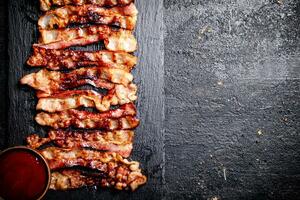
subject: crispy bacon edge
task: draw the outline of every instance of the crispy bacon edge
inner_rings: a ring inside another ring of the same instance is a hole
[[[48,113],[42,112],[37,114],[35,118],[37,123],[43,126],[49,126],[55,129],[72,127],[79,128],[94,128],[108,130],[126,130],[136,128],[139,124],[139,119],[135,118],[136,114],[136,109],[133,103],[128,103],[130,104],[125,104],[114,110],[110,110],[102,113],[97,113],[85,111],[81,111],[72,109],[66,111],[54,113]]]
[[[40,150],[39,151],[47,161],[49,166],[51,170],[57,170],[62,168],[79,166],[97,170],[102,173],[105,178],[105,186],[109,187],[113,187],[119,190],[127,189],[130,187],[133,191],[146,182],[147,178],[141,172],[138,162],[134,161],[129,161],[118,154],[109,152],[99,152],[90,150],[78,149],[65,149],[53,147],[48,147],[48,148]],[[55,183],[52,184],[56,185]]]
[[[117,30],[113,28],[106,25],[93,25],[93,26],[70,28],[66,28],[53,30],[40,30],[39,44],[34,44],[34,46],[40,47],[48,49],[64,49],[73,46],[82,46],[102,41],[104,41],[105,48],[111,51],[124,51],[130,53],[136,51],[137,47],[137,42],[134,36],[131,31],[122,29]]]
[[[127,103],[134,102],[137,98],[136,94],[137,92],[137,86],[134,84],[132,84],[127,87],[120,85],[116,85],[113,89],[109,91],[107,95],[102,95],[96,91],[90,90],[71,90],[58,93],[48,96],[48,94],[43,95],[43,93],[39,93],[38,97],[42,97],[38,101],[36,108],[37,110],[41,110],[49,112],[58,112],[81,107],[94,107],[101,112],[108,111],[112,105],[122,105]]]
[[[48,132],[48,137],[42,138],[36,134],[33,134],[27,137],[26,139],[28,147],[35,149],[39,148],[44,145],[48,143],[53,142],[57,146],[63,148],[92,148],[96,150],[101,150],[106,151],[115,152],[119,154],[125,158],[129,157],[132,151],[133,146],[133,142],[134,132],[129,130],[124,130],[108,132],[96,131],[95,130],[91,131],[85,131],[79,130],[75,131],[59,130],[52,130]]]
[[[136,24],[138,11],[134,4],[132,3],[128,5],[123,7],[112,7],[110,8],[100,7],[96,5],[90,4],[79,6],[66,6],[51,10],[47,12],[39,18],[38,23],[39,29],[46,29],[65,28],[69,25],[74,24],[83,24],[90,23],[97,24],[112,25],[117,26],[124,29],[133,30]]]
[[[128,72],[130,72],[137,63],[137,57],[125,52],[114,52],[105,50],[97,51],[86,51],[64,50],[47,49],[35,46],[33,48],[33,53],[27,61],[27,65],[34,67],[44,67],[51,70],[55,70],[74,69],[87,66],[90,67],[92,66],[97,67],[106,67],[122,69]]]
[[[106,6],[110,7],[115,6],[124,6],[129,4],[133,2],[135,0],[40,0],[40,8],[42,11],[46,11],[50,10],[52,6],[56,6],[73,5],[77,5],[92,4],[100,6]]]

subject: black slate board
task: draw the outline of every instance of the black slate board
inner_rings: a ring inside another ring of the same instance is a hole
[[[126,192],[120,192],[91,188],[85,188],[74,191],[63,192],[49,191],[45,199],[147,199],[162,198],[162,193],[164,157],[163,148],[163,126],[162,126],[164,115],[163,80],[163,75],[164,71],[163,66],[163,5],[162,1],[150,0],[148,1],[137,1],[137,6],[140,13],[138,23],[135,34],[138,40],[139,48],[136,54],[139,58],[139,62],[134,71],[135,81],[139,87],[139,99],[137,103],[141,124],[136,131],[136,135],[134,147],[133,159],[140,161],[145,172],[149,179],[147,184],[134,193]],[[18,85],[18,82],[22,76],[36,70],[31,69],[25,65],[26,60],[31,52],[31,45],[37,41],[38,32],[36,24],[39,14],[39,5],[38,0],[11,0],[8,5],[9,15],[9,26],[8,43],[9,65],[8,79],[9,93],[9,106],[8,129],[9,133],[5,142],[8,146],[24,144],[24,138],[31,133],[45,134],[45,130],[39,126],[34,122],[36,99],[32,89]],[[102,45],[95,45],[83,49],[93,50]]]
[[[3,96],[8,96],[8,77],[7,50],[7,36],[8,38],[7,31],[8,26],[7,23],[7,2],[5,1],[1,1],[0,4],[0,94],[3,94]],[[0,147],[2,148],[6,145],[7,131],[7,126],[8,118],[7,120],[8,112],[8,98],[0,98]]]

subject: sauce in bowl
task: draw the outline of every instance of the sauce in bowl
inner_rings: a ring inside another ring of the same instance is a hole
[[[11,148],[1,153],[0,158],[0,196],[6,200],[35,200],[39,199],[44,195],[47,190],[49,186],[50,178],[50,171],[45,161],[41,155],[35,151],[25,147],[14,147],[16,148]]]

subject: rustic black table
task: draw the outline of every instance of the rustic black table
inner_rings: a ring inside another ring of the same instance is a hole
[[[138,102],[141,114],[148,113],[141,117],[151,124],[139,130],[154,130],[155,134],[148,132],[139,137],[136,156],[141,160],[150,175],[150,186],[138,190],[135,199],[261,199],[300,199],[300,64],[300,1],[296,0],[176,0],[148,0],[159,9],[151,23],[165,24],[163,28],[157,25],[153,27],[143,21],[140,28],[151,32],[152,27],[154,36],[149,39],[156,44],[163,38],[164,47],[153,47],[153,52],[161,51],[164,64],[154,73],[163,73],[163,76],[157,76],[158,85],[163,87],[163,102],[160,106],[160,113],[151,113],[151,102],[147,100],[150,94],[160,94],[159,90],[151,87],[150,79],[136,79],[141,88],[149,88],[141,94],[142,100]],[[7,11],[5,1],[0,1],[0,57],[1,61],[0,76],[0,111],[0,144],[2,148],[10,145],[8,125],[8,107],[9,103],[7,81],[8,68],[7,61]],[[148,47],[143,47],[139,53],[144,63],[155,59],[149,51],[150,58],[142,54]],[[141,39],[151,34],[138,30],[136,35]],[[71,199],[88,199],[76,192]],[[145,78],[152,73],[145,71],[138,71]],[[154,146],[148,146],[142,142],[153,142]],[[163,29],[163,35],[154,33]],[[141,6],[147,0],[139,0]],[[101,190],[96,196],[101,199]],[[113,194],[116,199],[123,196]],[[147,102],[149,106],[144,106],[143,101]],[[123,198],[133,197],[127,194]],[[96,194],[92,193],[95,200]]]

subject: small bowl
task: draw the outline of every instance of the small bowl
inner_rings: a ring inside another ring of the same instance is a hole
[[[14,147],[8,148],[0,152],[0,157],[6,153],[16,151],[16,152],[19,151],[28,152],[37,158],[42,162],[42,165],[44,165],[46,172],[47,180],[45,184],[46,186],[42,194],[35,200],[40,200],[44,197],[48,190],[50,186],[51,178],[51,172],[48,164],[45,158],[37,151],[33,149],[29,148],[25,146],[16,146]]]

